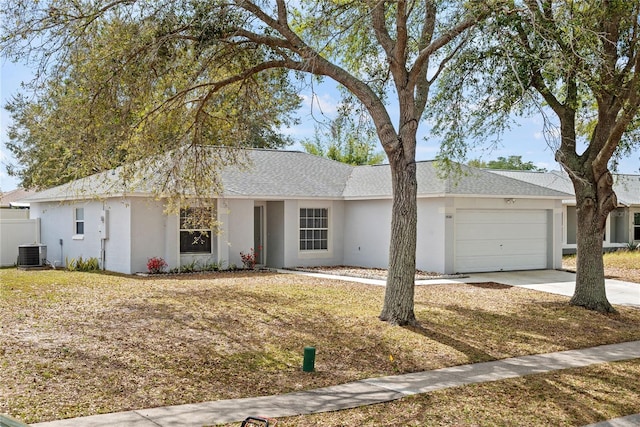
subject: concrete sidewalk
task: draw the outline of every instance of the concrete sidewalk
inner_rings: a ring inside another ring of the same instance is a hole
[[[240,421],[251,415],[259,415],[274,418],[339,410],[395,400],[410,395],[476,383],[495,381],[521,376],[548,372],[556,370],[589,366],[595,364],[640,358],[640,340],[585,349],[519,357],[489,362],[457,366],[430,371],[368,379],[331,387],[272,396],[227,400],[131,411],[33,424],[39,427],[112,427],[116,426],[139,427],[194,427]],[[638,415],[616,421],[621,422],[636,422]],[[599,423],[598,427],[624,425]]]

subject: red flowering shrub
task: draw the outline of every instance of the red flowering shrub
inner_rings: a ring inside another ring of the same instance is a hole
[[[148,259],[147,266],[148,272],[154,274],[162,273],[167,266],[167,264],[163,258],[159,257],[155,257]]]
[[[246,253],[240,252],[240,254],[243,264],[246,269],[252,269],[255,267],[257,260],[258,256],[258,252],[262,249],[261,245],[256,252],[253,248],[250,248],[250,249],[249,253]]]

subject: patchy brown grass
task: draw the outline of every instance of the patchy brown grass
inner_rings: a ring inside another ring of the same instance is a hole
[[[495,284],[421,286],[416,289],[416,312],[421,328],[394,328],[378,320],[384,288],[332,280],[268,273],[237,273],[143,278],[57,271],[28,272],[6,269],[0,271],[0,394],[0,410],[28,422],[33,422],[150,407],[271,394],[321,387],[370,377],[425,370],[529,354],[550,352],[640,339],[640,310],[620,306],[618,315],[602,315],[566,305],[568,298]],[[311,345],[317,348],[316,371],[312,374],[301,372],[303,346]]]
[[[605,253],[603,257],[605,268],[605,277],[609,278],[622,280],[631,282],[640,283],[640,250],[631,251],[627,250],[620,250],[615,252]],[[574,271],[576,267],[576,256],[572,255],[563,257],[563,268]]]

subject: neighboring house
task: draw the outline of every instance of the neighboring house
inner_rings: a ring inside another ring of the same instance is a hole
[[[183,209],[179,214],[165,214],[165,201],[157,200],[148,189],[115,193],[113,185],[119,182],[117,170],[90,177],[38,193],[29,198],[32,217],[41,219],[41,242],[47,246],[50,263],[64,263],[66,258],[97,257],[104,269],[125,273],[146,271],[147,259],[162,256],[172,269],[196,261],[203,263],[220,262],[242,266],[240,254],[261,246],[257,263],[273,268],[327,265],[346,265],[385,268],[388,264],[392,202],[391,175],[389,165],[351,166],[301,152],[254,149],[246,151],[251,163],[249,168],[227,167],[221,173],[224,193],[211,201],[211,213],[220,224],[220,234],[206,233],[206,226],[187,221],[191,211]],[[560,268],[562,252],[562,200],[572,197],[567,193],[477,169],[463,167],[464,174],[457,178],[440,179],[434,162],[418,162],[418,235],[416,259],[418,269],[445,273]]]
[[[34,194],[34,191],[26,190],[20,188],[5,192],[0,192],[0,209],[7,210],[5,209],[29,209],[29,203],[23,202],[22,199]],[[28,219],[28,212],[22,211],[20,215]],[[2,212],[6,214],[6,211]]]
[[[631,243],[640,244],[640,175],[627,175],[619,174],[614,176],[614,183],[613,188],[617,196],[618,207],[608,216],[603,244],[605,249],[610,250],[627,247]],[[576,253],[576,242],[577,220],[575,195],[573,185],[569,177],[564,173],[559,171],[545,172],[492,170],[493,173],[563,192],[569,193],[573,196],[563,201],[563,254]]]

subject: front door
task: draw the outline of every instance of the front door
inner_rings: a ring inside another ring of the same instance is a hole
[[[264,254],[265,250],[264,237],[264,212],[265,206],[261,205],[255,205],[254,208],[254,250],[256,254],[256,265],[265,265],[265,259]]]

